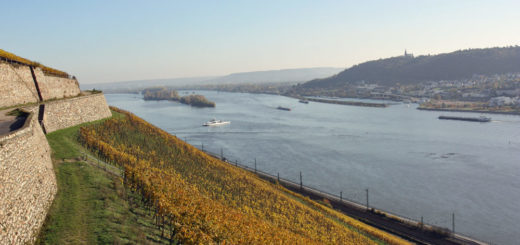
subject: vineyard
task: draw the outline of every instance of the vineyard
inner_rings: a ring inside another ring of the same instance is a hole
[[[88,125],[80,129],[79,140],[91,151],[98,154],[102,158],[119,166],[124,172],[124,184],[134,192],[142,194],[142,205],[153,211],[156,224],[171,241],[186,244],[202,243],[207,244],[375,244],[406,244],[405,241],[369,226],[279,186],[260,179],[253,174],[237,168],[213,158],[128,112],[111,108],[125,116],[110,119],[97,124]]]
[[[69,74],[65,72],[49,67],[43,65],[38,63],[21,57],[6,51],[0,49],[0,60],[2,59],[8,61],[15,62],[20,64],[25,65],[36,67],[40,67],[45,74],[55,76],[67,78],[69,77]]]

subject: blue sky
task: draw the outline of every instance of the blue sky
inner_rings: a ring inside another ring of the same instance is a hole
[[[348,67],[368,60],[400,55],[407,49],[417,55],[449,52],[461,49],[520,45],[520,1],[439,0],[411,1],[400,0],[376,1],[293,1],[289,0],[267,1],[122,1],[18,1],[2,0],[1,6],[2,12],[0,48],[76,75],[81,83],[91,83],[146,79],[222,75],[235,72],[308,67]]]

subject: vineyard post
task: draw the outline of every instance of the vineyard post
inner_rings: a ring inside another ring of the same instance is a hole
[[[221,149],[220,153],[221,157],[220,157],[222,161],[223,159],[223,150],[221,147],[220,151]]]
[[[421,229],[424,225],[423,216],[421,216]]]
[[[456,214],[452,213],[452,233],[455,233],[455,215]]]
[[[368,211],[369,208],[369,190],[367,187],[366,192],[366,207]]]
[[[302,173],[300,170],[300,189],[303,189],[302,177]]]
[[[254,160],[255,174],[257,171],[257,166],[256,157]]]
[[[203,142],[201,148],[202,152],[204,152],[204,145]]]
[[[342,191],[340,191],[340,201],[342,201]]]
[[[279,183],[280,181],[279,172],[277,172],[277,179]]]
[[[237,168],[238,166],[238,160],[235,160],[235,164]]]

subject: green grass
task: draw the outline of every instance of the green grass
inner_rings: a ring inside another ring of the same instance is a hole
[[[167,243],[167,239],[161,238],[161,232],[154,224],[149,211],[143,209],[139,204],[140,197],[126,190],[122,183],[122,179],[86,162],[78,161],[64,161],[60,160],[81,157],[83,148],[76,141],[80,125],[57,131],[46,136],[51,146],[54,165],[58,186],[58,192],[47,216],[45,223],[41,229],[37,244],[144,244]]]
[[[75,158],[81,156],[81,152],[80,151],[81,147],[77,142],[78,131],[81,126],[75,126],[73,127],[56,131],[51,133],[47,135],[47,138],[52,150],[52,157],[56,159],[71,158]]]

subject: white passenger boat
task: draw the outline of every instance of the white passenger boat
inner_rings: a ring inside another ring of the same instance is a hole
[[[225,121],[213,119],[203,124],[203,126],[217,126],[229,124],[232,122],[228,121]]]

